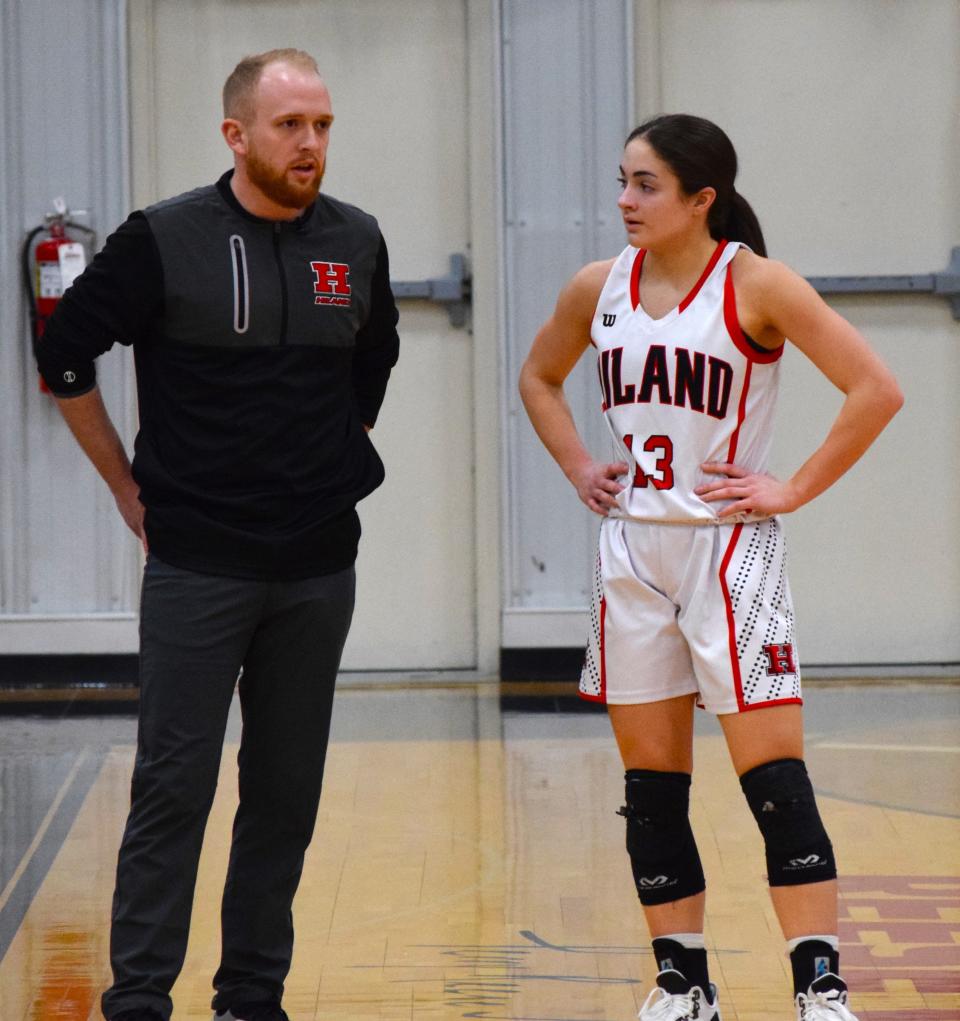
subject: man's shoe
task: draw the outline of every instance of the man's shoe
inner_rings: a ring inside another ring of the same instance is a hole
[[[288,1016],[278,1003],[271,1001],[264,1002],[260,1002],[237,1005],[221,1013],[215,1013],[212,1021],[289,1021]]]
[[[110,1021],[164,1021],[163,1016],[158,1012],[150,1008],[133,1008],[122,1011],[111,1018]]]
[[[847,986],[837,975],[829,973],[818,978],[810,985],[806,994],[800,993],[796,995],[796,1021],[858,1021],[847,1007]]]
[[[716,988],[711,982],[707,996],[700,987],[692,987],[680,972],[670,969],[661,972],[657,977],[657,985],[649,994],[638,1015],[639,1021],[720,1021]]]

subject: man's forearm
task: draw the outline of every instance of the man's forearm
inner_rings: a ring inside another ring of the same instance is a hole
[[[144,507],[139,498],[139,488],[132,475],[131,465],[121,440],[104,406],[99,389],[95,388],[80,396],[71,398],[56,397],[59,409],[82,449],[111,490],[120,513],[127,525],[137,537],[146,553],[148,546],[144,523]]]
[[[56,398],[59,409],[75,438],[100,475],[115,494],[132,482],[131,465],[121,440],[103,403],[99,388],[95,388],[80,396],[69,398]]]

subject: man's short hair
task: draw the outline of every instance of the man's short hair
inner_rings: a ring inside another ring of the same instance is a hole
[[[292,48],[282,48],[244,57],[237,65],[226,80],[223,89],[223,109],[224,117],[248,122],[254,115],[254,95],[256,87],[265,68],[270,64],[280,62],[293,65],[303,70],[311,71],[319,76],[319,68],[314,58],[304,51]]]

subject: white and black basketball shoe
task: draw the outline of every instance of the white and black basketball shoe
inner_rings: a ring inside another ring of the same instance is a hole
[[[677,970],[669,969],[661,972],[657,977],[657,985],[649,994],[638,1015],[638,1021],[722,1021],[718,1007],[716,987],[711,983],[706,993],[698,986],[692,986]]]
[[[809,987],[807,993],[798,993],[795,1000],[796,1010],[796,1021],[857,1021],[856,1016],[847,1008],[847,986],[836,974],[828,973],[814,980]]]

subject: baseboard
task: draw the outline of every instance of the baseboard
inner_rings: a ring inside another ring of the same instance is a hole
[[[0,654],[0,688],[12,689],[27,688],[85,688],[100,689],[137,687],[138,683],[138,657],[134,654]]]
[[[502,648],[500,654],[500,677],[502,681],[578,681],[584,658],[584,646],[572,647],[524,648]]]

